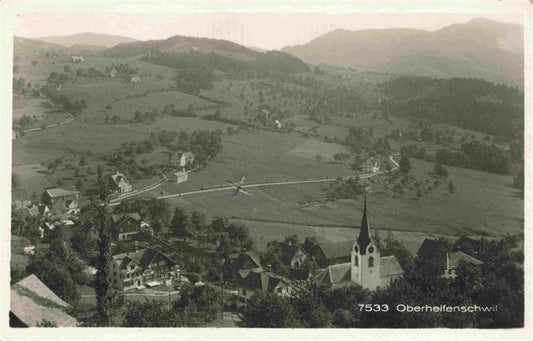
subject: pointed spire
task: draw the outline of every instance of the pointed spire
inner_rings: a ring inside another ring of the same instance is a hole
[[[371,243],[371,238],[369,225],[367,215],[366,194],[366,190],[364,193],[364,203],[363,214],[359,236],[357,240],[357,243],[359,247],[360,251],[361,254],[365,254],[367,246]]]

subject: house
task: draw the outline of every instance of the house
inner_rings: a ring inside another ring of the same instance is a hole
[[[80,55],[72,55],[71,57],[71,61],[75,63],[80,62],[84,62],[84,57]]]
[[[376,173],[379,172],[380,168],[380,165],[377,158],[375,157],[370,157],[361,164],[362,170],[366,172]]]
[[[238,254],[238,255],[232,263],[231,266],[231,272],[234,276],[238,274],[241,270],[258,269],[262,270],[262,266],[260,260],[260,256],[254,251],[250,250],[248,251],[244,251]]]
[[[70,216],[76,216],[80,214],[80,210],[78,201],[69,199],[66,203],[66,214]]]
[[[418,258],[422,260],[427,260],[442,256],[448,252],[452,252],[445,240],[439,239],[432,239],[426,238],[418,250],[417,253]]]
[[[110,190],[114,193],[124,193],[132,191],[132,187],[129,181],[126,176],[121,173],[117,171],[116,174],[110,175],[109,178]]]
[[[114,67],[110,72],[109,74],[111,78],[115,78],[118,74],[118,72]]]
[[[322,267],[342,263],[349,262],[351,258],[351,248],[355,242],[353,240],[340,242],[324,244],[320,244],[316,256],[318,264]]]
[[[111,285],[115,288],[121,290],[139,289],[148,286],[154,286],[162,284],[171,285],[173,279],[179,277],[179,268],[171,258],[155,248],[149,248],[141,249],[137,247],[134,252],[127,252],[114,255],[109,265],[108,264]]]
[[[130,82],[135,83],[140,83],[141,79],[140,80],[140,76],[132,76],[130,80]]]
[[[184,182],[188,180],[188,173],[184,171],[180,171],[173,174],[176,176],[176,183],[180,183]]]
[[[350,249],[351,257],[350,262],[331,265],[325,268],[318,270],[314,278],[316,284],[334,287],[338,287],[347,285],[358,284],[365,289],[374,290],[380,287],[386,287],[393,281],[401,277],[404,272],[401,266],[398,262],[395,256],[380,257],[380,252],[371,235],[367,214],[366,196],[365,194],[363,214],[359,235],[356,241]]]
[[[40,323],[46,320],[54,324],[58,327],[78,327],[78,321],[68,313],[73,310],[71,305],[61,299],[36,276],[33,274],[14,284],[11,288],[10,299],[9,323],[11,327],[38,327]]]
[[[284,242],[279,244],[282,250],[282,257],[281,259],[284,264],[290,268],[300,268],[305,261],[309,256],[308,254],[301,246],[293,244],[289,242]]]
[[[483,243],[477,240],[475,240],[466,236],[461,236],[453,245],[453,251],[460,251],[469,255],[475,258],[481,259],[483,248]]]
[[[68,200],[75,200],[79,199],[80,192],[77,190],[68,190],[60,188],[51,188],[53,189],[48,189],[43,193],[42,197],[43,203],[48,204],[53,204],[58,201],[62,201],[66,202]]]
[[[446,253],[444,267],[441,271],[442,275],[440,276],[443,278],[453,279],[457,277],[456,270],[461,263],[470,264],[477,267],[482,265],[484,263],[481,261],[460,251],[456,251],[458,252]]]
[[[193,163],[195,158],[195,157],[194,153],[190,152],[184,152],[180,157],[179,167],[184,167]]]
[[[258,268],[253,269],[248,269],[239,271],[240,280],[239,278],[238,298],[240,303],[244,303],[253,296],[256,292],[269,292],[277,294],[281,296],[287,296],[290,283],[288,279],[271,272]]]
[[[131,212],[133,213],[111,214],[112,226],[112,234],[114,239],[120,241],[124,240],[128,240],[140,232],[146,231],[151,234],[153,234],[149,224],[142,220],[141,216],[136,212]]]

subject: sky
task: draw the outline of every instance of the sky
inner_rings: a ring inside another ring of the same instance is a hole
[[[15,35],[30,38],[47,36],[68,35],[83,32],[91,32],[125,36],[141,40],[164,39],[174,35],[184,35],[229,40],[245,46],[262,48],[267,50],[278,49],[289,45],[304,44],[321,35],[336,29],[352,30],[394,28],[415,28],[433,31],[455,23],[463,23],[475,18],[481,17],[509,23],[522,24],[521,14],[503,13],[453,14],[418,13],[404,14],[393,13],[367,14],[356,13],[348,14],[288,13],[283,14],[275,13],[199,13],[187,14],[165,13],[83,13],[29,13],[23,12],[16,16],[13,29]]]

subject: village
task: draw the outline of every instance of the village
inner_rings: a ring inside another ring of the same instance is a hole
[[[314,44],[266,50],[247,47],[227,40],[186,36],[180,33],[157,41],[90,33],[61,37],[26,38],[14,36],[12,133],[10,301],[9,326],[15,328],[35,327],[370,328],[518,328],[524,325],[524,176],[523,89],[491,68],[486,79],[476,73],[486,69],[462,63],[459,69],[472,71],[465,77],[445,73],[449,55],[435,57],[440,74],[425,73],[423,63],[435,56],[420,57],[407,72],[341,63],[309,60],[323,52],[304,52]],[[433,44],[455,42],[456,29],[470,38],[490,26],[492,35],[503,27],[493,22],[471,20],[450,30],[420,32]],[[405,314],[394,309],[397,305],[473,308],[474,314],[442,313]],[[353,39],[362,33],[339,30],[315,39],[331,41],[332,51],[343,50],[338,42]],[[366,51],[366,45],[352,51]]]

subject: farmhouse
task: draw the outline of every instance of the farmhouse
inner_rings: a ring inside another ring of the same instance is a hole
[[[173,174],[176,176],[176,183],[180,183],[184,182],[188,180],[188,173],[184,171],[180,171]]]
[[[114,193],[125,193],[131,191],[132,191],[132,187],[128,179],[121,173],[117,171],[117,173],[112,175],[111,174],[109,178],[110,190]]]
[[[180,160],[179,163],[180,167],[184,167],[194,162],[195,157],[194,153],[190,152],[185,152],[180,156]]]
[[[120,241],[124,240],[128,240],[140,232],[145,231],[151,234],[153,234],[149,224],[142,220],[141,216],[136,212],[131,213],[115,214],[111,214],[112,222],[112,230],[113,238]]]
[[[140,76],[132,76],[130,80],[130,82],[135,83],[140,83],[141,79],[140,80]]]
[[[320,285],[337,287],[341,286],[350,285],[354,283],[361,285],[365,289],[374,290],[379,287],[386,287],[394,280],[401,277],[404,271],[395,256],[381,257],[378,249],[371,235],[367,216],[366,201],[365,195],[363,214],[359,236],[351,249],[351,260],[350,262],[331,265],[318,271],[315,276],[315,282]]]
[[[287,296],[290,280],[276,274],[259,268],[254,269],[248,269],[239,271],[240,280],[239,278],[238,300],[244,303],[253,296],[256,292],[269,292],[277,294],[281,296]]]
[[[483,244],[479,241],[473,239],[466,236],[461,236],[453,245],[453,251],[461,251],[473,257],[483,259],[481,257]]]
[[[82,62],[84,62],[84,57],[80,55],[72,55],[71,57],[71,61],[75,63]]]
[[[10,327],[38,327],[44,320],[52,322],[58,327],[75,327],[79,324],[76,319],[68,314],[72,310],[72,306],[61,299],[36,276],[33,274],[16,283],[11,287],[9,321]]]
[[[363,162],[361,166],[363,171],[368,172],[377,173],[380,169],[380,165],[376,157],[371,157],[369,158]]]
[[[61,201],[65,202],[68,200],[78,200],[80,192],[76,190],[68,190],[60,188],[53,188],[51,189],[47,189],[43,194],[42,199],[45,204],[53,204],[57,202],[57,201]]]
[[[442,275],[440,276],[444,278],[449,278],[453,279],[457,277],[456,270],[461,263],[470,264],[474,266],[482,266],[483,262],[460,251],[456,251],[458,252],[447,253],[446,256],[444,267],[441,271]]]
[[[282,250],[282,259],[281,259],[284,264],[290,268],[300,268],[305,261],[308,257],[307,253],[301,246],[293,244],[289,242],[284,242],[279,244]]]
[[[143,288],[146,286],[155,286],[160,284],[171,285],[172,279],[177,278],[179,271],[175,261],[157,249],[151,248],[139,249],[137,246],[134,252],[127,252],[114,255],[109,265],[110,282],[115,289],[128,290],[138,288]]]

